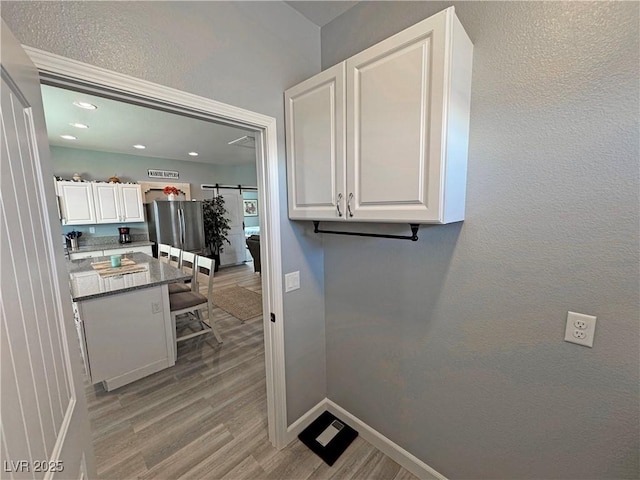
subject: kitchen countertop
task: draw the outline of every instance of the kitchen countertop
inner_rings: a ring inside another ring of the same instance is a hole
[[[146,271],[119,275],[104,278],[92,267],[93,263],[110,260],[110,256],[97,257],[78,260],[67,260],[66,264],[70,279],[71,294],[73,301],[82,301],[160,285],[184,281],[190,278],[189,275],[174,267],[142,253],[130,253],[122,256],[133,260],[137,264],[146,267]]]
[[[80,246],[76,249],[72,250],[68,248],[67,249],[69,253],[74,253],[96,251],[103,250],[118,249],[122,248],[135,247],[150,246],[154,245],[154,242],[148,241],[137,241],[124,244],[118,243],[111,243],[91,245],[86,245]]]

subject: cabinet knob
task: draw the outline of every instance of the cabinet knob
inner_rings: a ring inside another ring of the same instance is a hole
[[[337,197],[337,201],[336,205],[337,211],[339,217],[342,217],[343,215],[340,208],[340,204],[343,196],[342,193],[339,193]]]

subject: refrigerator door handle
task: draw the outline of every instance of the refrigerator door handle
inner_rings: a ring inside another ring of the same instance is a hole
[[[185,241],[185,237],[186,227],[184,211],[183,209],[179,209],[180,214],[181,226],[181,240],[182,246],[181,244],[181,249],[184,249]]]
[[[181,250],[183,246],[183,237],[184,239],[182,228],[182,212],[180,208],[179,207],[176,211],[177,216],[178,232],[178,241],[180,244],[179,246]]]

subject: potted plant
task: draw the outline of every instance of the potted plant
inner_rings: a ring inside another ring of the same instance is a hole
[[[209,250],[209,257],[215,259],[215,271],[219,270],[220,252],[222,252],[224,243],[230,244],[226,235],[230,228],[229,221],[225,216],[227,212],[223,197],[219,195],[211,199],[203,200],[203,210],[204,224],[205,242]]]

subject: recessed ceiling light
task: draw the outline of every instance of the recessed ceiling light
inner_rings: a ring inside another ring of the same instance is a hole
[[[75,128],[84,129],[88,129],[89,127],[88,125],[81,123],[71,123],[68,125],[75,127]]]
[[[198,153],[196,152],[189,152],[188,155],[193,156],[198,156]]]
[[[65,134],[64,135],[60,135],[61,138],[68,140],[75,140],[78,138],[76,137],[71,135]]]
[[[80,101],[76,101],[72,104],[80,108],[91,110],[94,110],[98,108],[96,105],[86,102]]]
[[[134,148],[139,149],[145,149],[146,147],[146,146],[141,144],[140,144],[133,145]]]

